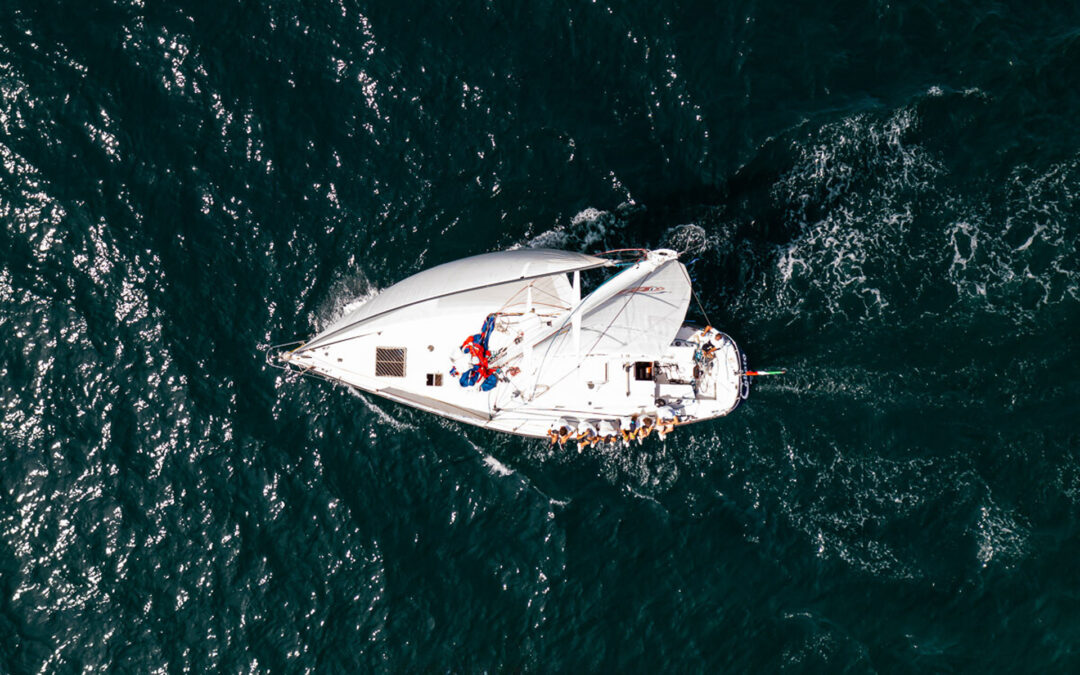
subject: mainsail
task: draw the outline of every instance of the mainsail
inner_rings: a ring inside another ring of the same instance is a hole
[[[584,254],[551,249],[518,249],[478,255],[440,265],[412,276],[384,290],[304,345],[300,351],[310,350],[368,333],[382,326],[429,314],[433,309],[444,308],[449,305],[497,308],[517,295],[529,286],[533,286],[537,296],[550,295],[564,300],[569,286],[564,273],[614,265],[610,260]]]

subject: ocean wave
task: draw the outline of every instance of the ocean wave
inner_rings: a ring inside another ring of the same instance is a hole
[[[914,107],[906,106],[883,118],[865,112],[814,130],[813,134],[801,135],[792,143],[793,167],[774,184],[773,197],[782,210],[784,219],[796,228],[792,241],[779,247],[773,273],[753,299],[755,306],[783,317],[808,312],[831,316],[833,321],[878,320],[888,313],[895,296],[901,261],[911,258],[907,240],[915,223],[920,196],[930,192],[944,169],[931,153],[914,141],[920,119]]]
[[[1005,187],[1005,196],[1000,204],[976,209],[973,218],[955,221],[947,226],[946,236],[953,254],[947,270],[947,277],[959,297],[975,311],[1005,316],[1019,325],[1032,325],[1045,311],[1064,304],[1075,305],[1080,299],[1080,263],[1076,254],[1080,241],[1073,223],[1080,215],[1080,158],[1074,158],[1038,171],[1024,165],[1013,170]]]
[[[528,248],[555,248],[595,253],[599,249],[607,248],[611,240],[618,237],[621,231],[626,225],[626,213],[633,207],[629,204],[625,204],[613,212],[590,207],[576,213],[567,223],[559,224],[532,237],[523,245]]]

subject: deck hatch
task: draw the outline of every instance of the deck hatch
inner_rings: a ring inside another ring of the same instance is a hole
[[[406,348],[398,347],[376,347],[375,362],[375,375],[382,377],[405,377],[405,368]]]

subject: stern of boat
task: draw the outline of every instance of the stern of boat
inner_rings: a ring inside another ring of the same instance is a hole
[[[696,419],[706,419],[725,415],[731,412],[749,396],[750,378],[746,375],[747,358],[731,336],[710,327],[703,328],[687,323],[680,330],[673,346],[692,349]]]

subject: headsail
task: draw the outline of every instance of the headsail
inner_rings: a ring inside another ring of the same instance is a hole
[[[583,301],[578,311],[581,315],[581,350],[583,355],[618,354],[634,357],[660,354],[670,344],[684,319],[691,296],[690,280],[683,265],[676,260],[669,260],[653,268],[630,269],[611,279]],[[549,357],[564,357],[576,354],[567,319],[564,330],[559,330],[535,346]]]
[[[541,360],[536,380],[537,385],[561,381],[586,357],[601,355],[620,355],[630,358],[654,358],[670,345],[683,322],[691,296],[691,283],[685,268],[676,258],[641,264],[625,271],[608,281],[582,301],[574,313],[580,313],[580,348],[573,338],[572,317],[566,317],[561,326],[535,345],[534,349]]]
[[[374,330],[382,323],[402,321],[403,312],[415,307],[417,311],[431,311],[433,304],[460,301],[486,308],[485,314],[508,300],[535,280],[541,280],[534,286],[553,294],[561,293],[566,285],[565,277],[546,284],[543,279],[554,275],[612,265],[610,260],[579,253],[550,249],[518,249],[478,255],[437,266],[412,276],[384,290],[304,345],[303,350],[309,350]]]

